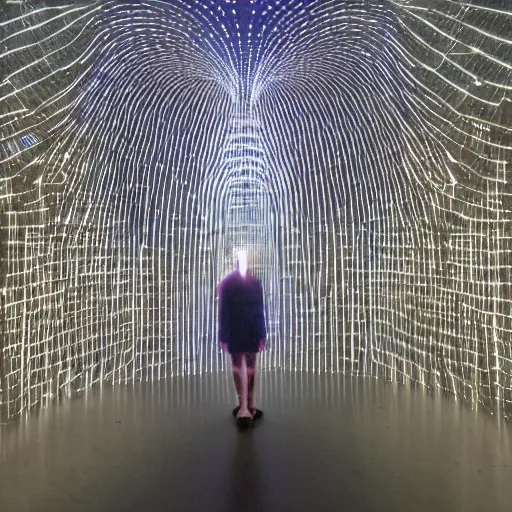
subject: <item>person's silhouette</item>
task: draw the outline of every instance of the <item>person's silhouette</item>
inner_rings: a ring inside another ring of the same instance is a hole
[[[233,376],[239,400],[239,406],[234,409],[233,413],[237,418],[237,423],[242,429],[250,426],[252,420],[260,418],[263,413],[254,407],[254,391],[257,355],[266,347],[266,333],[263,302],[263,294],[261,282],[250,274],[248,270],[247,251],[239,251],[237,269],[222,280],[218,287],[219,305],[219,342],[221,349],[230,354],[232,362]]]

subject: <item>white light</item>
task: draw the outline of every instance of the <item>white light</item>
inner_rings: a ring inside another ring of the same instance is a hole
[[[444,9],[455,2],[440,0],[430,10],[408,1],[360,2],[355,10],[349,0],[266,0],[247,7],[247,2],[175,0],[160,2],[70,2],[55,9],[24,3],[22,23],[8,12],[2,19],[1,69],[10,70],[0,97],[0,120],[9,136],[0,140],[0,208],[8,226],[3,291],[9,290],[5,321],[12,335],[5,342],[7,387],[0,395],[13,404],[34,405],[39,399],[35,389],[47,389],[46,374],[87,388],[97,367],[113,370],[107,381],[136,379],[151,365],[152,375],[218,369],[214,353],[215,281],[237,261],[241,274],[261,274],[272,326],[270,368],[282,360],[290,369],[345,372],[438,383],[454,393],[472,386],[483,391],[479,399],[505,402],[492,393],[509,386],[511,326],[502,318],[512,303],[504,290],[510,244],[507,234],[512,215],[506,201],[509,168],[499,162],[512,160],[502,108],[509,97],[511,37],[499,29],[509,22],[509,13],[466,3],[462,11]],[[485,339],[493,340],[498,362],[489,361]],[[477,269],[485,264],[491,277],[486,282]],[[63,347],[82,344],[65,359]],[[495,383],[490,392],[481,375]],[[23,350],[33,356],[23,363]],[[472,329],[457,328],[471,321]]]
[[[246,276],[248,268],[248,254],[246,250],[238,250],[237,254],[239,269],[240,274],[244,277]]]

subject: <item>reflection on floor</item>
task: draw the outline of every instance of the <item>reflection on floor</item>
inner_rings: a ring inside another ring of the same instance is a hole
[[[325,375],[318,376],[277,371],[260,374],[259,404],[266,416],[248,432],[238,432],[231,415],[235,394],[229,373],[171,379],[129,387],[107,388],[51,407],[25,421],[2,427],[0,455],[0,508],[1,512],[44,511],[237,511],[391,511],[512,511],[512,427],[482,411],[475,411],[450,399],[367,379]]]

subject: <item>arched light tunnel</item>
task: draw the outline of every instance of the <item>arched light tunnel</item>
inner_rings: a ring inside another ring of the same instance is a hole
[[[261,356],[262,368],[369,377],[431,390],[440,390],[504,418],[512,412],[511,276],[512,214],[510,167],[512,159],[512,10],[507,1],[397,0],[175,0],[63,2],[27,0],[0,4],[0,275],[1,283],[0,405],[3,421],[48,405],[53,399],[105,383],[116,384],[222,371],[227,363],[217,344],[217,284],[234,267],[236,250],[248,249],[253,272],[263,283],[269,347]]]

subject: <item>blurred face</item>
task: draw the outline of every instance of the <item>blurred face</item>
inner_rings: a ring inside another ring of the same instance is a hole
[[[238,260],[239,270],[241,274],[241,275],[245,277],[247,272],[248,266],[248,256],[247,251],[238,251]]]

